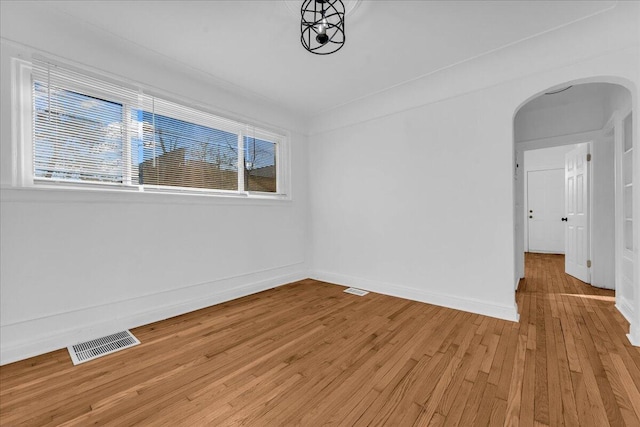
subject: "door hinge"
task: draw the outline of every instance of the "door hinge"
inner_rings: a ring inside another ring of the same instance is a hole
[[[591,268],[592,264],[591,260],[587,260],[586,264],[587,268]]]
[[[591,161],[592,156],[590,155],[592,154],[588,153],[586,158],[587,162]]]

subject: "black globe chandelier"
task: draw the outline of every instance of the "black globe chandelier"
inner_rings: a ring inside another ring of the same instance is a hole
[[[345,42],[345,32],[344,28],[345,8],[342,0],[304,0],[301,9],[301,41],[306,50],[312,53],[320,55],[325,55],[333,53],[342,48]]]

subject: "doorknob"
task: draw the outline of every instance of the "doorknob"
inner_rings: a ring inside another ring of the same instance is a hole
[[[561,220],[565,222],[569,221],[567,220],[569,219],[565,217],[564,216]]]

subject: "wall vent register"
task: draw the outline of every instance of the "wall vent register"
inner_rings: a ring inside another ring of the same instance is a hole
[[[131,347],[141,343],[129,330],[120,332],[71,346],[67,347],[74,365],[76,365]]]
[[[369,293],[368,291],[363,290],[351,287],[343,291],[346,293],[347,293],[359,296],[363,296]]]

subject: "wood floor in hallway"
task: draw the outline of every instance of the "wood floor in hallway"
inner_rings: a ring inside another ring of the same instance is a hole
[[[0,424],[4,426],[29,425],[184,425],[317,426],[325,425],[368,426],[514,425],[525,426],[640,426],[640,349],[630,346],[625,336],[629,326],[614,307],[614,292],[590,287],[564,274],[562,256],[527,254],[526,277],[517,294],[521,322],[511,322],[377,294],[360,297],[343,293],[343,288],[309,279],[131,330],[142,341],[141,345],[74,367],[65,349],[0,367]]]

